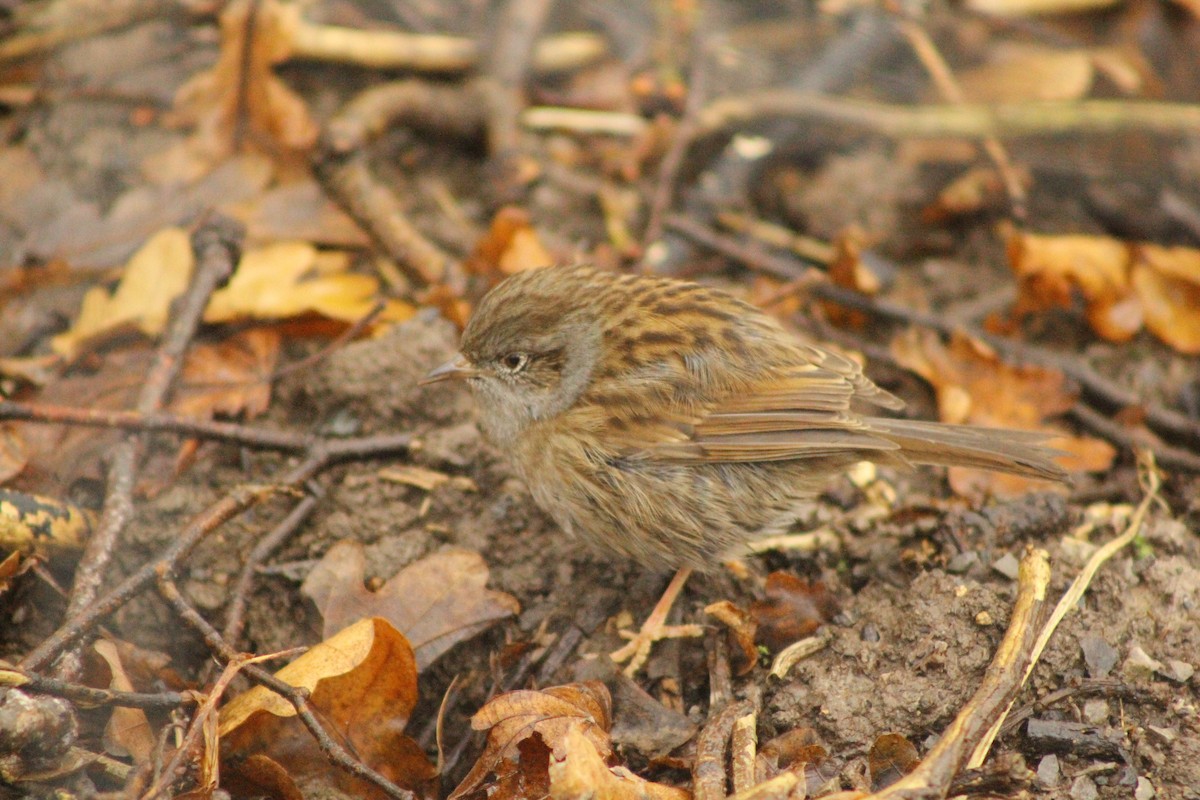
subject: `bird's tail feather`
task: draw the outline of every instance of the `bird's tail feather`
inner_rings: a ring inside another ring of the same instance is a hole
[[[1052,435],[1039,432],[1007,430],[899,419],[873,418],[868,421],[869,431],[898,445],[900,449],[896,456],[914,463],[941,466],[969,466],[1053,481],[1067,481],[1067,472],[1052,460],[1062,452],[1041,444]]]

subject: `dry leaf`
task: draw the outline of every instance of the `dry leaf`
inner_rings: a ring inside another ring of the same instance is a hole
[[[532,225],[528,212],[516,206],[507,206],[496,212],[488,231],[476,244],[465,265],[469,271],[497,280],[524,270],[552,265],[555,260],[542,243]]]
[[[1146,327],[1159,338],[1180,352],[1192,355],[1200,354],[1200,250],[1181,247],[1163,247],[1155,245],[1138,246],[1132,277],[1133,285],[1142,306]]]
[[[275,75],[271,67],[287,57],[286,31],[288,8],[275,0],[236,0],[225,7],[220,16],[221,42],[219,58],[211,70],[198,74],[177,91],[176,109],[182,119],[196,128],[183,153],[174,154],[173,159],[184,167],[171,170],[180,177],[196,177],[235,152],[236,147],[255,149],[299,167],[306,153],[316,142],[318,128],[303,99]]]
[[[1054,101],[1077,100],[1088,94],[1094,81],[1095,67],[1091,53],[1082,49],[1064,50],[1035,44],[1017,43],[1006,43],[992,49],[988,63],[962,73],[959,77],[964,95],[969,101],[985,103],[1010,103],[1032,101]]]
[[[156,737],[145,714],[141,709],[118,706],[114,706],[104,732],[104,747],[107,752],[117,757],[131,757],[135,764],[147,764],[153,755],[156,747]],[[131,692],[136,690],[125,672],[116,644],[102,638],[93,645],[94,650],[106,663],[112,676],[108,689]]]
[[[383,617],[406,635],[414,648],[418,670],[423,670],[454,645],[474,636],[500,620],[519,613],[519,603],[511,595],[486,588],[488,570],[480,554],[460,549],[447,549],[410,564],[391,578],[375,593],[364,587],[365,555],[361,543],[345,540],[335,544],[305,580],[301,590],[312,599],[323,616],[326,637],[354,621],[368,615]]]
[[[78,316],[72,328],[50,340],[53,350],[68,359],[74,359],[84,347],[93,347],[100,341],[124,332],[137,330],[151,337],[161,333],[165,325],[172,300],[184,291],[190,280],[194,259],[187,232],[178,228],[167,228],[156,233],[134,255],[125,267],[120,283],[111,295],[101,287],[93,288],[85,296]]]
[[[750,613],[757,626],[756,640],[773,652],[778,652],[794,642],[812,634],[822,625],[830,621],[838,611],[838,604],[822,581],[810,582],[785,572],[775,571],[768,576],[765,589],[766,600],[757,601],[751,606]]]
[[[893,339],[891,349],[899,363],[925,378],[935,389],[941,421],[1013,429],[1045,431],[1053,436],[1046,445],[1070,453],[1057,459],[1067,471],[1102,471],[1110,466],[1116,451],[1106,441],[1086,437],[1074,437],[1046,422],[1047,418],[1067,411],[1076,402],[1061,373],[1033,366],[1014,366],[1004,363],[986,346],[963,335],[955,335],[947,348],[935,333],[927,330],[910,329]],[[985,493],[1013,494],[1028,491],[1033,485],[1045,489],[1045,484],[1021,477],[955,466],[949,470],[950,484],[956,493],[966,496],[979,496]]]
[[[750,672],[758,662],[758,652],[755,642],[757,623],[750,614],[726,600],[710,604],[703,611],[726,625],[729,632],[729,638],[734,646],[734,662],[735,674],[740,677]]]
[[[1020,232],[1010,228],[1005,232],[1011,266],[1019,279],[1020,293],[1015,313],[1070,306],[1075,291],[1084,297],[1089,324],[1100,335],[1112,341],[1125,341],[1137,333],[1144,324],[1155,336],[1182,353],[1200,353],[1200,250],[1183,247],[1167,247],[1146,243],[1131,243],[1100,236],[1045,236]]]
[[[562,748],[565,757],[550,759],[548,764],[549,796],[555,800],[581,800],[585,798],[604,798],[614,800],[690,800],[691,793],[683,789],[651,782],[639,777],[623,767],[609,767],[592,742],[580,728],[574,727],[567,730]]]
[[[345,742],[359,758],[400,785],[421,793],[429,792],[436,772],[416,743],[402,733],[418,697],[416,665],[411,647],[403,635],[382,618],[364,619],[320,643],[275,674],[284,682],[310,690],[310,705],[331,734]],[[328,762],[305,727],[296,718],[292,703],[264,687],[257,686],[230,701],[220,712],[220,731],[227,770],[251,755],[267,756],[294,777],[319,776],[337,782],[358,797],[379,797],[379,790],[349,777]]]
[[[873,791],[878,791],[894,783],[912,771],[920,763],[920,757],[915,747],[903,735],[892,733],[879,735],[872,745],[868,755],[868,764],[871,777]]]
[[[490,701],[472,717],[472,728],[489,731],[486,747],[474,766],[448,799],[517,797],[521,787],[549,785],[545,773],[551,761],[561,761],[567,757],[568,735],[574,729],[592,746],[603,762],[613,753],[608,733],[611,722],[611,698],[604,684],[594,681],[548,688],[542,691],[516,691],[503,694]]]
[[[181,386],[171,403],[171,409],[177,414],[207,419],[219,414],[231,416],[243,414],[250,419],[265,412],[269,406],[272,379],[281,343],[280,333],[272,329],[258,328],[240,332],[219,343],[197,345],[188,351],[181,378]]]

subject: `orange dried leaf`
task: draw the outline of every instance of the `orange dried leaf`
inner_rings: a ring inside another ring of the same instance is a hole
[[[452,646],[474,636],[499,621],[519,612],[519,603],[511,595],[486,588],[488,570],[480,554],[461,549],[450,549],[436,553],[406,567],[391,578],[375,593],[364,586],[365,557],[361,543],[347,540],[335,544],[305,580],[301,590],[312,599],[323,616],[326,637],[364,616],[377,616],[386,619],[406,636],[414,647],[418,669],[423,670]]]
[[[319,130],[303,99],[274,74],[272,66],[288,57],[290,45],[290,29],[299,10],[273,0],[237,0],[227,5],[220,16],[221,42],[219,58],[211,70],[196,75],[176,92],[176,109],[183,120],[197,127],[186,147],[186,160],[191,164],[181,177],[196,176],[235,152],[235,147],[256,147],[269,154],[299,163],[302,155],[314,146]]]
[[[1112,341],[1126,341],[1138,332],[1142,325],[1141,309],[1134,296],[1130,281],[1131,249],[1128,244],[1108,237],[1076,235],[1052,236],[1031,234],[1009,229],[1005,235],[1010,265],[1019,280],[1018,313],[1070,306],[1075,291],[1085,299],[1088,322],[1098,334]]]
[[[549,795],[552,800],[573,800],[586,797],[600,797],[615,800],[689,800],[691,794],[686,790],[648,781],[634,774],[625,767],[609,767],[590,739],[578,728],[571,728],[566,732],[562,758],[551,758],[548,765]]]
[[[548,780],[541,777],[551,762],[566,759],[569,745],[569,735],[573,730],[598,753],[601,760],[606,760],[613,754],[608,732],[611,722],[611,698],[605,685],[596,680],[548,688],[541,691],[516,691],[503,694],[486,703],[472,718],[472,728],[488,731],[486,748],[468,774],[448,799],[495,797],[494,786],[507,786],[548,784]],[[549,750],[548,757],[542,756],[537,743],[525,744],[535,737]]]
[[[1143,245],[1138,248],[1132,280],[1144,313],[1146,327],[1160,339],[1182,353],[1200,354],[1200,250],[1190,248]]]
[[[172,410],[181,415],[209,418],[217,414],[233,416],[244,413],[247,418],[252,418],[267,411],[271,394],[271,383],[281,343],[281,337],[276,330],[260,328],[241,332],[219,343],[197,345],[189,350],[182,373],[182,385],[171,403]]]
[[[424,793],[435,779],[435,770],[416,743],[402,733],[418,697],[416,664],[411,647],[403,635],[383,619],[364,619],[320,643],[275,674],[290,685],[307,688],[314,711],[334,736],[342,739],[367,764],[404,787]],[[290,701],[259,685],[233,699],[221,710],[219,731],[223,742],[223,757],[231,763],[253,755],[265,755],[295,776],[317,776],[334,781],[359,797],[378,797],[378,789],[350,778],[330,764],[299,720]]]
[[[755,643],[755,636],[757,629],[757,622],[749,613],[726,600],[711,604],[704,609],[706,614],[712,616],[726,625],[735,648],[735,674],[742,677],[752,670],[758,662],[758,652]]]
[[[529,269],[547,266],[554,263],[554,258],[541,242],[533,226],[528,212],[521,208],[513,206],[506,206],[497,212],[488,231],[478,242],[466,262],[467,269],[475,273],[497,279]]]
[[[187,232],[178,228],[167,228],[155,234],[134,254],[126,265],[117,288],[111,295],[102,287],[93,288],[84,297],[79,314],[69,330],[54,337],[51,342],[52,350],[68,359],[74,359],[82,352],[116,335],[136,330],[152,337],[161,333],[166,324],[171,302],[187,287],[193,267],[194,259]]]

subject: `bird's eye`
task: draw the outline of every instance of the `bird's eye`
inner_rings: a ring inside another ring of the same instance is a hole
[[[513,352],[502,357],[502,363],[505,368],[513,372],[518,371],[525,367],[528,361],[527,354],[520,352]]]

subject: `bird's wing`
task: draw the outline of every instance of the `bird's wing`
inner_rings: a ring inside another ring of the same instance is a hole
[[[681,361],[664,369],[664,361],[644,373],[655,377],[644,380],[642,391],[608,396],[603,436],[610,451],[629,457],[682,464],[775,461],[821,457],[853,451],[895,451],[899,445],[872,432],[852,409],[852,401],[862,400],[891,407],[903,406],[901,401],[872,384],[851,359],[813,347],[803,347],[791,352],[787,364],[733,373],[700,375],[695,369],[685,376]],[[614,403],[618,397],[631,403]]]

